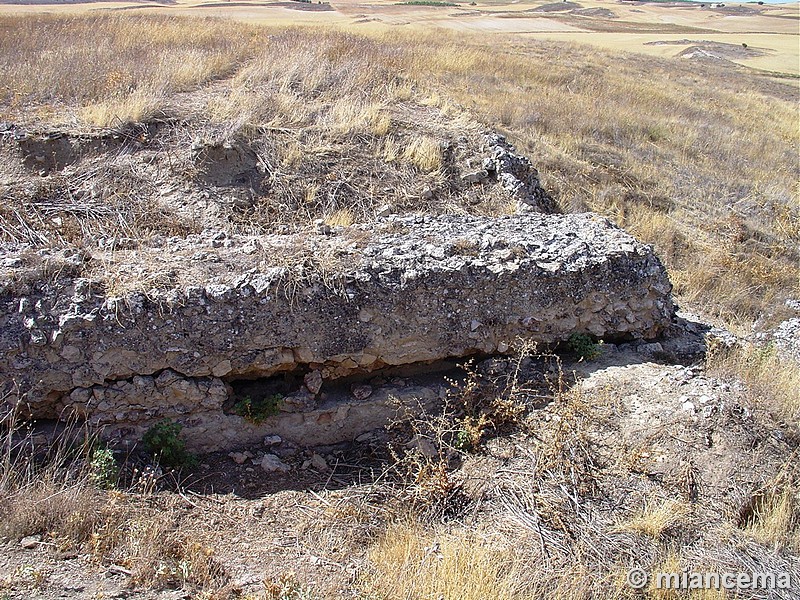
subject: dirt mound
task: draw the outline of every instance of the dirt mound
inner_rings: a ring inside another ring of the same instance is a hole
[[[545,13],[554,12],[564,12],[584,8],[580,4],[568,1],[560,2],[545,4],[535,8],[526,10],[526,12],[541,12]]]
[[[578,9],[569,11],[572,14],[587,17],[597,17],[610,19],[614,19],[618,18],[618,15],[609,9],[598,7],[594,8]]]
[[[147,141],[156,129],[156,125],[134,124],[112,131],[97,131],[76,132],[53,129],[38,129],[29,131],[9,123],[0,123],[0,139],[17,147],[21,156],[23,165],[33,174],[47,175],[54,171],[61,171],[66,167],[74,165],[84,158],[92,160],[105,154],[136,151]]]
[[[0,155],[5,156],[0,179],[7,201],[0,209],[0,240],[7,242],[97,244],[99,239],[116,240],[117,244],[141,243],[155,236],[183,235],[209,228],[248,234],[278,233],[302,228],[320,218],[335,224],[373,221],[377,215],[426,210],[436,213],[456,210],[476,214],[506,212],[523,203],[529,211],[554,212],[559,208],[539,183],[537,169],[500,136],[486,137],[475,123],[457,132],[439,112],[425,107],[401,106],[385,116],[391,132],[354,138],[324,133],[319,141],[307,141],[308,132],[301,129],[259,128],[237,133],[201,130],[189,121],[166,121],[135,126],[123,131],[78,132],[50,130],[38,131],[7,124],[0,133]]]
[[[223,142],[207,143],[198,138],[191,146],[191,159],[199,180],[210,185],[219,186],[248,186],[255,190],[260,190],[262,181],[267,174],[263,165],[259,163],[258,156],[253,148],[249,146],[246,140],[238,139],[227,140]]]
[[[769,54],[769,50],[762,48],[748,46],[747,44],[735,44],[701,40],[682,39],[677,40],[646,42],[646,45],[688,45],[689,47],[681,51],[677,56],[685,58],[702,58],[714,60],[740,60],[762,56]]]

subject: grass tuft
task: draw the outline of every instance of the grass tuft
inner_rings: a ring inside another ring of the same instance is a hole
[[[430,172],[438,170],[442,167],[442,152],[440,142],[432,138],[425,136],[415,136],[406,146],[402,154],[402,159],[409,162],[424,172]]]
[[[399,523],[389,527],[369,553],[369,558],[375,570],[374,577],[370,578],[366,586],[369,591],[389,600],[401,600],[407,598],[459,598],[465,600],[483,600],[487,598],[510,600],[524,597],[518,590],[520,560],[511,549],[503,547],[477,535],[452,534],[432,535],[419,526]]]
[[[800,369],[792,361],[782,358],[772,345],[757,347],[749,344],[728,349],[711,349],[707,358],[707,368],[712,374],[730,379],[739,379],[747,385],[747,396],[751,405],[765,407],[773,412],[779,417],[795,423],[800,415]]]
[[[638,514],[630,519],[620,523],[617,528],[620,531],[629,531],[642,534],[654,538],[659,538],[669,530],[683,524],[690,513],[690,507],[682,501],[669,499],[647,506]]]

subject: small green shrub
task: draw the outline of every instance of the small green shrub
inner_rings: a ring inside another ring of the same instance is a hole
[[[475,452],[481,443],[485,430],[493,424],[485,413],[478,416],[464,416],[458,423],[459,428],[456,432],[453,441],[454,448],[464,453]]]
[[[275,394],[255,401],[249,396],[244,397],[236,402],[233,408],[235,413],[243,417],[250,422],[254,424],[261,424],[267,419],[277,414],[280,409],[280,404],[283,398],[280,394]]]
[[[178,436],[183,426],[169,420],[164,420],[151,427],[145,434],[142,440],[146,450],[161,464],[165,466],[176,467],[191,466],[196,463],[196,459],[185,449],[185,442]]]
[[[111,449],[106,446],[101,446],[94,449],[91,454],[89,461],[90,477],[91,481],[100,488],[107,489],[114,487],[116,485],[119,471]]]
[[[581,360],[592,360],[598,357],[601,353],[600,347],[602,342],[595,342],[590,335],[583,333],[573,333],[568,339],[567,344],[570,350]]]
[[[468,432],[464,429],[461,429],[456,432],[453,442],[453,445],[456,450],[463,452],[468,452],[472,450],[473,446],[472,441]]]

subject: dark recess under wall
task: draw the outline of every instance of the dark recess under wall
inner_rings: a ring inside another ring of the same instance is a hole
[[[262,403],[276,396],[283,397],[300,391],[303,384],[303,377],[309,371],[306,369],[298,369],[269,377],[253,379],[230,379],[225,382],[233,389],[230,397],[223,409],[229,413],[238,402],[248,399],[254,403]]]
[[[319,398],[324,399],[331,397],[347,395],[352,385],[365,382],[381,385],[396,378],[412,379],[420,383],[426,383],[437,379],[437,375],[448,373],[457,380],[464,376],[464,371],[458,367],[468,362],[469,358],[440,360],[427,363],[419,363],[389,367],[373,371],[353,374],[349,376],[324,381]],[[224,380],[231,389],[231,394],[223,408],[226,413],[238,413],[237,405],[245,400],[255,405],[263,405],[270,402],[276,397],[282,398],[300,392],[303,387],[305,375],[311,371],[308,367],[304,366],[293,370],[262,378],[229,378]]]

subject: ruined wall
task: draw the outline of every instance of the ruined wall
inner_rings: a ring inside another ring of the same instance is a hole
[[[332,233],[240,238],[221,234],[165,241],[163,247],[115,253],[114,261],[138,265],[151,261],[172,275],[169,285],[112,295],[100,269],[67,269],[26,285],[15,284],[14,270],[24,263],[23,254],[5,252],[0,312],[0,371],[8,398],[25,403],[34,416],[55,417],[74,410],[123,437],[140,435],[149,425],[165,417],[178,419],[196,433],[195,446],[210,449],[234,446],[237,433],[257,436],[274,429],[277,419],[295,423],[295,436],[301,436],[304,419],[325,425],[306,432],[329,443],[353,434],[353,428],[333,427],[333,415],[346,420],[347,409],[325,408],[320,388],[341,377],[401,365],[507,350],[517,337],[548,343],[567,339],[573,332],[587,332],[600,338],[655,338],[669,323],[674,312],[666,271],[650,249],[597,215],[521,214],[499,218],[448,216],[389,217],[375,225],[333,229]],[[232,402],[236,381],[274,376],[291,372],[300,383],[284,392],[283,413],[258,427],[222,410]],[[373,400],[376,421],[384,420],[390,403]],[[86,256],[80,260],[97,263],[104,257]],[[437,394],[429,389],[420,394],[429,400]]]

